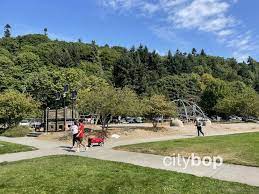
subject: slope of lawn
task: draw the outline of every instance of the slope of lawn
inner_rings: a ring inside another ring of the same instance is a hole
[[[12,153],[19,152],[31,151],[37,149],[29,146],[28,146],[17,144],[11,143],[0,141],[0,154]]]
[[[122,163],[98,160],[75,156],[51,156],[47,157],[2,164],[0,167],[1,171],[0,176],[0,193],[75,193],[127,193],[131,194],[138,193],[222,193],[259,193],[259,187],[254,187],[242,184],[223,181],[207,178],[203,178],[185,174],[148,168]]]
[[[221,136],[199,137],[194,138],[180,139],[158,142],[146,143],[130,145],[126,146],[121,146],[114,149],[136,152],[147,153],[159,155],[172,156],[179,154],[182,156],[187,157],[194,153],[200,157],[207,156],[219,156],[223,157],[225,163],[239,164],[243,165],[252,166],[259,166],[259,133],[245,133],[241,134],[227,135]]]

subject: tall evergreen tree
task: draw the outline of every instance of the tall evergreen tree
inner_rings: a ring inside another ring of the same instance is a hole
[[[173,66],[173,54],[172,56],[171,50],[169,50],[167,56],[166,62],[166,66],[169,72],[175,74],[176,72],[175,66]]]
[[[11,26],[8,24],[6,24],[4,28],[4,37],[9,38],[7,37],[11,37]]]
[[[44,28],[44,35],[47,36],[48,29],[46,28]]]
[[[197,52],[197,51],[194,47],[192,50],[192,55],[195,56],[196,56]]]
[[[206,56],[206,54],[204,50],[205,49],[202,49],[200,55],[202,56]]]

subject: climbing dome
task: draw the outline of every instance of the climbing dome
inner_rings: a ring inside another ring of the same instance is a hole
[[[193,121],[197,118],[201,118],[205,120],[207,119],[207,118],[203,111],[196,103],[186,100],[180,99],[179,99],[172,101],[177,105],[180,119],[186,122]]]

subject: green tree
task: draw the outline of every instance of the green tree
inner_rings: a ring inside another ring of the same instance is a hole
[[[54,107],[55,101],[55,93],[58,91],[63,91],[63,87],[66,83],[67,84],[66,80],[62,71],[55,69],[49,69],[45,67],[39,70],[39,72],[33,72],[29,74],[25,81],[26,85],[26,91],[30,93],[31,93],[32,97],[43,104],[47,104],[50,107]]]
[[[197,51],[194,47],[192,50],[192,55],[195,56],[196,56],[197,52]]]
[[[95,42],[96,41],[92,41],[91,46],[91,50],[90,54],[89,61],[93,63],[99,63],[100,61],[100,57],[98,48]]]
[[[244,85],[238,85],[238,88],[233,87],[233,85],[230,89],[231,92],[227,93],[227,94],[222,100],[218,101],[215,107],[215,110],[220,114],[226,116],[235,115],[248,117],[246,116],[253,116],[258,117],[259,115],[258,99],[258,94],[252,89],[248,87],[243,84]]]
[[[19,46],[20,48],[24,46],[35,46],[35,47],[41,44],[45,43],[50,42],[50,40],[47,36],[40,34],[27,34],[29,35],[19,36],[15,39],[19,42]]]
[[[11,37],[11,26],[8,24],[6,24],[4,28],[4,37],[7,38]]]
[[[229,91],[229,88],[225,82],[221,80],[217,79],[213,79],[210,83],[208,83],[206,87],[201,96],[201,99],[200,104],[207,114],[212,115],[217,114],[217,112],[214,107],[215,107],[217,103],[225,97]]]
[[[44,35],[47,36],[48,34],[47,35],[48,29],[46,28],[44,28]]]
[[[0,56],[11,58],[12,58],[12,55],[7,49],[3,48],[0,47]]]
[[[92,89],[97,88],[107,87],[109,86],[108,82],[104,79],[93,75],[89,76],[84,76],[84,77],[81,81],[80,79],[79,85],[79,89],[91,91]]]
[[[2,47],[7,50],[12,54],[16,54],[19,49],[19,41],[18,43],[17,39],[13,38],[4,38],[0,39],[0,47]]]
[[[200,53],[201,56],[206,56],[206,54],[203,48]]]
[[[39,104],[31,98],[31,97],[14,90],[9,90],[2,93],[0,93],[0,120],[1,124],[5,124],[9,127],[16,125],[22,120],[25,118],[30,117],[37,115],[38,111]]]
[[[86,89],[80,91],[78,97],[78,107],[81,112],[89,112],[92,114],[96,114],[101,120],[103,130],[108,128],[108,124],[110,119],[114,116],[119,115],[125,115],[129,116],[133,115],[137,115],[140,109],[138,109],[139,105],[139,101],[137,96],[134,92],[127,88],[123,89],[116,89],[111,86],[103,86],[101,87],[97,87],[90,89],[92,90]]]
[[[144,99],[143,101],[146,107],[144,110],[147,117],[148,116],[153,122],[153,127],[157,127],[158,120],[156,119],[159,117],[165,117],[165,116],[169,117],[173,117],[177,115],[177,112],[175,104],[172,102],[167,100],[165,96],[161,95],[154,95],[147,99]]]
[[[167,76],[162,78],[157,82],[155,86],[157,87],[158,91],[169,97],[170,97],[171,100],[180,99],[178,98],[185,99],[191,99],[194,101],[198,101],[201,93],[201,84],[199,78],[199,76],[195,74],[183,74],[181,75]]]
[[[131,85],[131,76],[133,76],[131,73],[132,68],[133,64],[133,62],[129,55],[125,55],[127,56],[123,56],[115,63],[113,71],[113,80],[116,88],[117,87],[122,87]]]
[[[24,73],[37,72],[40,66],[40,57],[37,55],[31,52],[21,52],[23,53],[19,53],[16,59],[16,64],[22,67]]]
[[[86,61],[80,61],[80,63],[78,67],[83,71],[84,71],[86,77],[87,76],[93,75],[101,77],[103,76],[103,70],[101,64],[97,63],[94,63]]]
[[[13,61],[8,57],[4,55],[0,55],[0,77],[1,75],[0,84],[0,91],[2,91],[8,89],[13,89],[22,90],[24,81],[23,72],[21,67],[15,65]]]

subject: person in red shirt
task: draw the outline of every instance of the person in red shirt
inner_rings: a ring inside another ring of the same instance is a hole
[[[79,120],[79,128],[77,136],[77,141],[78,139],[79,145],[78,143],[79,146],[77,151],[79,152],[80,151],[80,147],[83,146],[85,149],[86,151],[87,147],[86,144],[84,142],[85,137],[85,133],[84,129],[85,127],[82,120]]]

